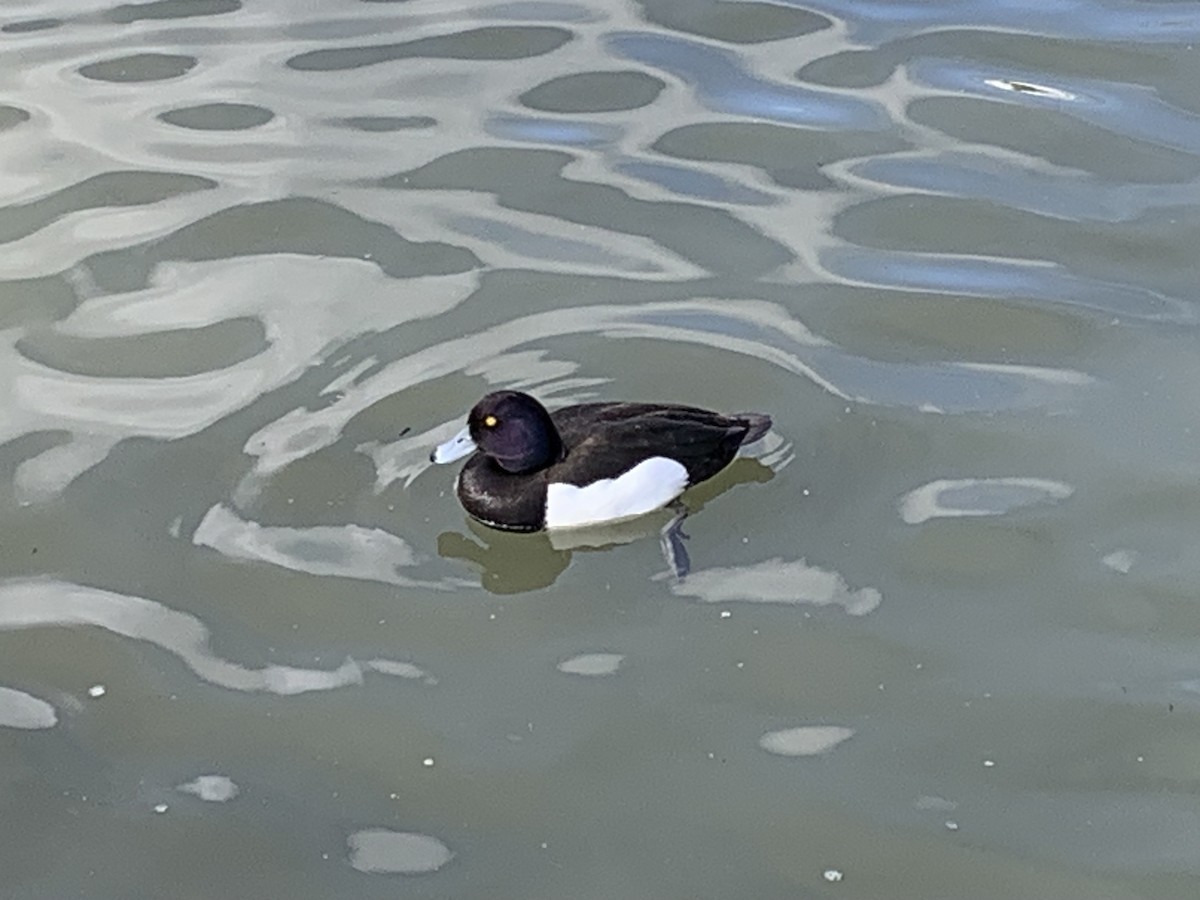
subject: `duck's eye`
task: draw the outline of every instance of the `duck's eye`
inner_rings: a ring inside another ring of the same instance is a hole
[[[493,415],[487,415],[484,419],[484,425],[490,428],[495,427],[498,423],[498,419]]]

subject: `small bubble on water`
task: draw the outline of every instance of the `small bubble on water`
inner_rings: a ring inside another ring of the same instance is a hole
[[[87,692],[90,697],[96,699],[105,696],[107,689],[103,684],[95,684],[88,688]]]
[[[844,877],[844,873],[840,870],[834,869],[827,869],[823,874],[824,879],[828,882],[833,883],[837,883],[842,881]]]
[[[159,803],[153,807],[154,812],[158,814],[162,814],[167,812],[169,808],[168,804],[164,803]]]

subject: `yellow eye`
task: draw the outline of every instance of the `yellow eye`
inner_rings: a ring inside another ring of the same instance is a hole
[[[493,415],[487,415],[484,420],[484,425],[490,428],[496,426],[498,422],[497,418]]]

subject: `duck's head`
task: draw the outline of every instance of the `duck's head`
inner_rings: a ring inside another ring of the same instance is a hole
[[[518,391],[497,391],[484,396],[470,411],[467,427],[453,438],[437,447],[429,456],[433,463],[450,463],[476,450],[491,458],[503,469],[512,473],[527,473],[540,470],[559,460],[564,455],[561,439],[546,409],[532,396]]]

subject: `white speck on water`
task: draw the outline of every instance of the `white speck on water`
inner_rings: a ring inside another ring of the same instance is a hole
[[[990,759],[986,759],[983,763],[984,766],[990,768],[995,766],[995,761]]]
[[[107,692],[106,687],[102,684],[95,684],[88,688],[87,692],[90,698],[97,699],[103,697]]]
[[[1121,574],[1128,574],[1137,558],[1137,552],[1125,549],[1119,549],[1108,554],[1101,559],[1102,563],[1111,570]]]
[[[624,658],[621,654],[598,652],[578,655],[560,662],[556,667],[558,671],[568,674],[584,676],[605,676],[615,674]]]
[[[819,755],[828,751],[853,736],[855,730],[842,726],[801,726],[766,733],[759,739],[759,746],[768,752],[778,755],[792,757],[802,757]]]
[[[953,820],[946,820],[945,825],[946,829],[950,831],[956,831],[960,828],[957,822]]]
[[[423,765],[428,768],[435,766],[435,761],[433,757],[426,757],[423,761]]]
[[[823,876],[826,881],[832,883],[837,883],[842,881],[844,877],[844,873],[840,870],[836,869],[828,869],[824,871]]]
[[[220,775],[202,775],[187,783],[178,785],[176,790],[194,795],[207,802],[226,802],[236,797],[239,792],[239,786],[226,776]]]
[[[167,812],[169,808],[168,803],[159,803],[153,807],[153,811],[157,814],[163,814]]]
[[[721,610],[720,613],[720,619],[727,619],[731,617],[731,612],[727,610]]]

